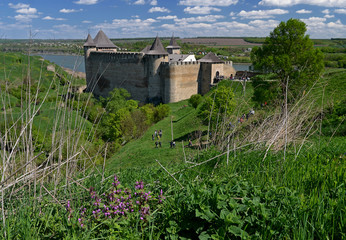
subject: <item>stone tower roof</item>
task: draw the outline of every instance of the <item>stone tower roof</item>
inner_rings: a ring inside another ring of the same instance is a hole
[[[92,38],[90,34],[88,34],[88,36],[86,40],[86,41],[83,46],[86,47],[96,47],[96,44],[95,44],[93,39]]]
[[[213,63],[224,63],[224,61],[220,60],[214,53],[210,52],[208,54],[199,60],[198,61],[198,62]]]
[[[97,48],[118,48],[117,46],[113,44],[110,40],[105,34],[102,30],[100,30],[94,39],[94,43],[95,43]]]
[[[168,54],[165,50],[160,40],[157,35],[151,47],[150,46],[150,50],[145,53],[148,55],[168,55]]]
[[[150,45],[146,46],[143,50],[142,48],[141,53],[144,53],[145,54],[150,51],[151,46]]]
[[[180,49],[181,48],[177,43],[173,35],[172,37],[169,44],[166,48],[171,48],[178,49],[179,48]]]

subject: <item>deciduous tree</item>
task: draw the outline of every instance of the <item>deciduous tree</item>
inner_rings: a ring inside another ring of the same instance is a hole
[[[279,82],[280,93],[281,97],[285,95],[286,87],[286,83],[288,88],[288,95],[291,100],[299,96],[319,78],[324,68],[323,58],[324,59],[323,53],[319,49],[314,48],[313,44],[308,35],[305,35],[307,29],[305,23],[297,19],[290,19],[286,22],[282,22],[271,32],[269,37],[266,38],[262,47],[254,48],[251,55],[255,68],[264,72],[272,72],[276,74]]]

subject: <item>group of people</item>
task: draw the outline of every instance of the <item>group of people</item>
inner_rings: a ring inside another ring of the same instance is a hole
[[[161,141],[162,135],[162,131],[161,128],[158,132],[156,129],[153,135],[152,133],[152,140],[155,141],[153,140],[157,139],[155,142],[155,144],[156,148],[161,147],[162,147]]]
[[[250,116],[255,114],[255,111],[253,109],[249,109],[251,110],[246,114],[244,114],[238,119],[238,123],[243,123],[245,120],[246,119],[247,121]]]

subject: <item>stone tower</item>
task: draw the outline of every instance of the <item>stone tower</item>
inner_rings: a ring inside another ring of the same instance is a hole
[[[83,46],[84,48],[84,54],[85,70],[86,76],[91,76],[92,72],[91,71],[91,67],[89,62],[88,59],[90,52],[90,50],[96,50],[96,45],[90,34],[88,34],[86,41]],[[93,88],[90,83],[90,77],[85,79],[87,80],[87,88]],[[92,89],[87,89],[88,91],[92,91]]]
[[[165,50],[160,40],[157,36],[149,50],[145,51],[145,57],[146,71],[148,87],[148,102],[157,103],[162,102],[161,79],[161,75],[160,68],[162,62],[168,62],[168,54]]]
[[[172,37],[169,44],[166,48],[168,53],[171,54],[179,54],[181,53],[180,50],[181,47],[178,45],[173,35]]]
[[[200,63],[201,67],[200,69],[201,73],[200,77],[198,81],[198,92],[203,95],[210,91],[211,86],[214,82],[214,78],[219,77],[220,74],[224,72],[224,70],[225,62],[218,58],[214,53],[210,52],[209,53],[199,60],[197,61]]]

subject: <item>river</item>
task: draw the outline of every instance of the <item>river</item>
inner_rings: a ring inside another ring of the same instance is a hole
[[[40,54],[40,56],[44,58],[44,59],[54,63],[62,67],[77,71],[78,72],[85,72],[84,56],[72,55],[58,55],[44,54]]]
[[[70,55],[61,55],[41,54],[43,55],[39,55],[44,58],[44,59],[54,63],[62,67],[68,68],[74,70],[78,72],[85,72],[84,56]],[[249,68],[251,64],[247,63],[233,63],[233,67],[234,67],[236,71],[249,71]]]

